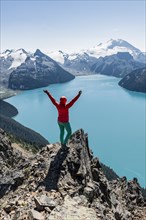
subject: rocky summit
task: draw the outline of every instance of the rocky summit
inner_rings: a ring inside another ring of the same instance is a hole
[[[67,147],[61,147],[60,143],[51,144],[47,145],[36,154],[29,153],[22,150],[11,142],[4,131],[0,129],[0,215],[0,219],[3,220],[115,220],[131,220],[146,219],[146,208],[137,179],[129,181],[124,177],[109,182],[103,173],[99,159],[94,157],[88,145],[88,135],[81,129],[73,134]]]

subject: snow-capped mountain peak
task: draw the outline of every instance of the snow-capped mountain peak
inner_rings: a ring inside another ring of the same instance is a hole
[[[116,39],[118,40],[112,39],[110,39],[110,40],[104,43],[101,43],[96,46],[91,48],[86,51],[89,56],[93,56],[97,58],[102,57],[109,56],[115,54],[117,54],[119,52],[126,52],[130,53],[133,57],[135,60],[137,57],[141,52],[141,51],[126,41],[121,39]]]
[[[110,40],[104,43],[102,43],[96,47],[99,47],[104,48],[108,50],[109,49],[115,49],[117,46],[117,48],[122,47],[127,49],[136,50],[139,52],[141,51],[126,41],[121,39],[116,39],[118,40],[112,39],[110,39]]]

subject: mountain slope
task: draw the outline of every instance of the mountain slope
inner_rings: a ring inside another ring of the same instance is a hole
[[[50,84],[57,83],[61,83],[69,81],[75,78],[74,77],[74,76],[60,67],[56,62],[46,55],[41,52],[40,50],[36,50],[36,51],[33,56],[34,57],[27,57],[27,58],[24,63],[23,63],[16,69],[11,72],[9,80],[9,84],[8,87],[12,89],[16,89],[23,90],[38,88],[40,87],[47,86]]]
[[[119,83],[120,86],[129,90],[138,92],[142,92],[146,93],[146,68],[141,68],[143,69],[137,69],[130,73],[125,76]]]
[[[13,117],[17,115],[18,114],[18,110],[12,105],[0,99],[0,114],[2,114],[8,117]]]
[[[123,77],[134,70],[137,69],[141,68],[145,66],[145,64],[135,61],[131,55],[129,53],[125,52],[118,52],[118,53],[114,55],[108,56],[102,58],[102,57],[98,59],[97,63],[92,66],[92,70],[93,72],[102,74],[112,76],[119,77]]]
[[[45,147],[35,155],[30,158],[20,154],[11,144],[11,143],[6,137],[4,132],[0,130],[0,142],[1,146],[0,150],[0,165],[2,168],[0,175],[0,216],[9,219],[39,219],[46,220],[44,219],[54,220],[58,219],[63,220],[73,219],[88,220],[90,219],[95,220],[108,219],[119,220],[121,219],[128,220],[144,219],[145,211],[144,202],[139,185],[136,179],[128,182],[125,177],[109,182],[106,178],[102,171],[100,163],[98,159],[93,157],[88,146],[88,138],[84,131],[80,129],[72,135],[69,145],[69,148],[61,148],[59,143],[48,145]]]

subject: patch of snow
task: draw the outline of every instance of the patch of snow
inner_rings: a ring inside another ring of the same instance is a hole
[[[64,64],[64,58],[65,54],[61,51],[57,51],[53,52],[48,52],[47,55],[57,62],[61,63],[59,64]]]
[[[89,49],[85,52],[90,56],[98,58],[101,57],[110,56],[118,53],[119,52],[128,52],[132,55],[135,55],[134,52],[129,49],[124,47],[117,46],[112,49],[102,48],[95,47],[97,48],[95,48]]]
[[[21,49],[19,50],[17,50],[11,53],[10,54],[10,55],[13,59],[13,61],[10,67],[9,68],[9,69],[13,68],[17,68],[19,66],[23,63],[24,63],[27,57],[26,53],[23,53],[25,52]]]
[[[31,57],[29,58],[33,61],[36,61],[36,58],[35,57]]]

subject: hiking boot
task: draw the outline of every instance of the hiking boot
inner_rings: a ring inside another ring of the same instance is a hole
[[[66,148],[67,147],[66,144],[61,144],[62,149],[63,148]]]

